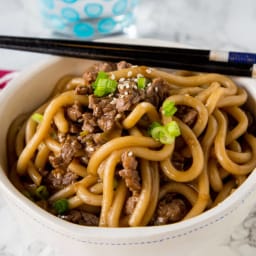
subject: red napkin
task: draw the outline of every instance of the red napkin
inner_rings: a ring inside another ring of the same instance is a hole
[[[0,89],[4,88],[7,83],[13,78],[11,75],[14,71],[8,70],[0,70]]]

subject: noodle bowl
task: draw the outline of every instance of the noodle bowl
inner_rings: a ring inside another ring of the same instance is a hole
[[[10,179],[19,190],[42,208],[65,220],[82,225],[108,227],[131,227],[170,224],[196,216],[220,203],[239,187],[256,166],[256,139],[250,131],[249,120],[253,116],[245,108],[248,93],[226,76],[215,74],[178,73],[162,71],[152,67],[134,66],[124,61],[119,63],[97,63],[77,77],[65,76],[57,84],[50,98],[26,118],[17,118],[10,129],[8,138]],[[177,135],[172,135],[174,129]]]
[[[162,115],[162,104],[157,110],[157,120],[149,114],[151,108],[146,107],[147,112],[137,126],[130,128],[131,120],[136,120],[142,109],[137,109],[132,118],[120,119],[124,136],[119,138],[120,129],[116,129],[111,140],[136,137],[135,146],[128,144],[123,147],[110,145],[107,141],[90,156],[98,161],[82,166],[79,158],[69,163],[69,171],[75,173],[75,177],[79,177],[77,181],[53,193],[49,188],[49,205],[60,199],[67,198],[71,210],[78,211],[82,209],[101,218],[100,210],[105,209],[106,215],[102,214],[101,228],[70,223],[70,219],[64,218],[69,212],[62,214],[57,218],[54,211],[49,213],[41,207],[46,206],[34,195],[24,193],[24,187],[30,191],[45,184],[43,174],[40,184],[40,176],[33,175],[33,166],[42,166],[46,148],[50,149],[53,156],[61,152],[60,142],[56,144],[58,137],[48,137],[44,141],[46,146],[40,145],[28,160],[32,162],[25,167],[25,171],[18,172],[15,164],[12,172],[7,166],[6,154],[11,165],[18,159],[13,152],[7,155],[6,146],[7,134],[14,119],[19,128],[34,113],[43,114],[47,107],[44,103],[51,102],[61,96],[59,89],[65,94],[74,89],[73,85],[79,82],[83,73],[96,63],[92,61],[66,58],[52,58],[26,71],[10,83],[1,96],[0,116],[2,120],[0,138],[1,143],[0,150],[0,182],[1,192],[21,227],[23,235],[28,235],[28,241],[38,240],[50,245],[56,250],[57,255],[102,255],[102,252],[113,255],[155,255],[159,253],[167,256],[171,252],[176,255],[203,255],[216,252],[216,248],[248,214],[255,201],[255,171],[247,174],[244,167],[242,176],[235,173],[237,166],[244,166],[249,163],[254,151],[250,148],[251,136],[248,141],[231,142],[238,134],[238,130],[244,130],[240,110],[246,114],[249,128],[252,118],[247,113],[247,108],[254,113],[256,93],[254,79],[230,78],[217,75],[192,74],[185,72],[168,72],[168,77],[179,77],[177,86],[171,79],[166,82],[171,85],[170,97],[177,95],[189,95],[197,101],[201,101],[207,110],[207,125],[204,124],[205,111],[200,114],[201,124],[183,125],[181,115],[182,111],[178,109],[172,117]],[[123,150],[136,158],[141,188],[139,195],[143,195],[147,201],[146,205],[140,202],[141,210],[148,208],[142,219],[139,215],[144,211],[133,211],[134,217],[123,211],[118,215],[120,205],[132,194],[122,177],[116,176],[118,172],[124,169],[122,159]],[[156,205],[167,203],[169,198],[183,201],[185,215],[180,220],[164,225],[155,213]],[[170,118],[178,124],[181,134],[175,138],[174,144],[163,144],[148,132],[148,125],[155,121],[164,126],[170,122]],[[227,166],[216,160],[215,143],[210,142],[219,138],[222,151],[223,145],[222,135],[224,131],[226,120],[231,120],[231,126],[226,127],[231,132],[227,137],[224,149],[229,160]],[[204,85],[191,86],[188,82],[183,89],[179,85],[188,79],[188,74]],[[187,160],[182,168],[181,161],[173,161],[180,146],[182,154]],[[103,170],[107,163],[111,168],[107,169],[110,175],[115,168],[114,179],[108,176],[107,183],[103,183],[106,174]],[[207,173],[203,169],[197,173],[193,171],[195,166],[204,166],[206,157],[208,157]],[[184,107],[180,98],[174,98],[176,108],[193,109],[193,106]],[[42,124],[38,122],[27,136],[30,140]],[[152,183],[150,195],[147,186],[150,180],[158,181],[163,181],[159,187]],[[27,143],[18,144],[12,150],[23,152]],[[202,155],[191,153],[200,147],[203,154],[203,164],[198,162]],[[105,193],[112,195],[103,204],[104,188],[109,188]],[[206,92],[207,82],[206,78],[215,80]],[[228,109],[230,102],[237,106],[239,110]],[[216,88],[222,88],[215,96],[210,97],[212,90],[217,92]],[[94,205],[89,205],[83,202],[89,198]],[[233,173],[226,170],[231,162]],[[14,135],[18,130],[23,137],[21,129],[12,129]],[[152,72],[151,77],[145,75],[149,81],[154,79]],[[85,100],[82,107],[86,109],[88,104]],[[221,96],[223,90],[229,95]],[[130,228],[126,228],[130,223],[135,225]],[[157,68],[150,71],[161,72]],[[40,147],[41,157],[37,157]],[[171,151],[172,157],[167,158]],[[215,109],[220,111],[219,116]],[[112,154],[105,153],[110,150]],[[197,114],[200,108],[196,108]],[[201,242],[207,239],[207,243]],[[195,163],[191,160],[195,158]]]

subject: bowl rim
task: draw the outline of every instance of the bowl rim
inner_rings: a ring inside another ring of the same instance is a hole
[[[36,221],[49,229],[65,236],[67,236],[66,232],[75,236],[84,238],[76,238],[76,240],[90,243],[101,243],[101,241],[110,241],[118,238],[120,242],[130,239],[142,239],[147,242],[152,240],[152,235],[161,235],[165,237],[164,239],[169,239],[172,233],[176,236],[180,235],[180,236],[197,231],[199,229],[206,228],[217,222],[227,217],[237,209],[256,189],[256,170],[253,171],[241,186],[237,188],[235,192],[217,206],[204,212],[199,215],[187,220],[168,225],[143,227],[123,228],[107,228],[82,226],[65,221],[51,214],[37,206],[18,191],[7,177],[2,166],[0,166],[0,187],[4,193],[6,193],[11,200],[13,204]],[[17,77],[10,82],[0,95],[0,102],[4,101],[17,91],[28,79],[40,73],[40,70],[48,68],[52,65],[56,65],[69,58],[61,57],[51,57],[38,63],[31,68],[26,69]],[[0,108],[0,116],[2,111]],[[143,238],[140,237],[143,233]],[[239,78],[240,81],[244,80]],[[104,242],[105,244],[109,242]]]

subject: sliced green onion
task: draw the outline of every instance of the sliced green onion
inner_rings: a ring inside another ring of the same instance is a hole
[[[173,116],[177,110],[176,106],[175,108],[175,103],[169,100],[165,100],[167,101],[164,101],[162,108],[162,111],[163,115],[168,116]]]
[[[138,88],[140,89],[144,89],[145,88],[147,83],[147,79],[144,77],[139,77],[137,83]]]
[[[161,124],[157,122],[154,122],[150,125],[149,130],[149,134],[151,135],[152,130],[156,127],[161,127],[162,125]]]
[[[179,127],[177,123],[178,122],[172,121],[166,125],[166,130],[167,128],[168,134],[170,134],[172,136],[176,137],[180,135],[181,134],[180,131]]]
[[[97,75],[97,77],[95,81],[92,85],[93,89],[95,89],[99,79],[108,79],[109,75],[108,77],[108,74],[102,71],[99,71]]]
[[[31,118],[33,118],[31,119],[38,123],[41,123],[43,120],[43,115],[39,113],[34,113]]]
[[[95,84],[94,95],[101,97],[107,95],[116,91],[117,85],[117,81],[109,79],[104,78],[100,78],[97,82],[96,86]]]
[[[83,137],[89,134],[89,131],[87,130],[85,130],[79,133],[81,134],[78,134],[82,137]]]
[[[58,214],[63,214],[68,211],[69,208],[67,199],[60,199],[56,201],[55,201],[53,205],[54,208]]]
[[[35,195],[40,199],[47,199],[49,197],[49,193],[47,187],[43,185],[39,186],[35,191]]]
[[[155,140],[159,141],[163,144],[172,144],[174,141],[176,137],[180,135],[180,130],[176,122],[175,121],[171,121],[171,122],[167,124],[164,126],[156,122],[152,123],[150,130],[150,134]]]

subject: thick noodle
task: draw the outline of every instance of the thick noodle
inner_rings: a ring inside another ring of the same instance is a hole
[[[33,112],[42,115],[42,121],[38,123],[33,118],[33,114],[20,116],[10,127],[8,135],[8,156],[9,178],[20,191],[42,206],[42,201],[46,202],[46,210],[72,222],[79,216],[84,220],[76,223],[87,225],[97,225],[103,227],[130,227],[167,224],[188,219],[198,215],[219,204],[243,183],[256,166],[256,138],[249,131],[250,120],[244,107],[248,97],[247,92],[236,84],[232,79],[224,75],[195,73],[185,71],[169,72],[144,66],[128,66],[119,70],[111,63],[112,70],[105,74],[117,83],[116,91],[101,98],[93,95],[93,86],[100,66],[95,66],[80,77],[71,75],[63,77],[57,84],[50,98]],[[176,122],[181,134],[171,144],[164,144],[151,136],[149,127],[155,121],[164,128],[172,121]],[[178,111],[172,116],[166,116],[164,112],[164,102],[173,102]],[[57,214],[54,204],[60,200],[66,200],[68,207],[67,212]],[[36,190],[45,186],[49,193],[48,198],[38,198]],[[115,125],[108,130],[103,130],[109,119],[101,123],[99,119],[109,116]],[[77,144],[71,143],[67,148],[67,141],[72,138],[80,142],[76,151]],[[145,78],[146,85],[139,87],[140,77]],[[131,92],[135,94],[127,102],[123,101]],[[68,109],[74,111],[73,120],[69,115]],[[104,109],[100,106],[108,102]]]

